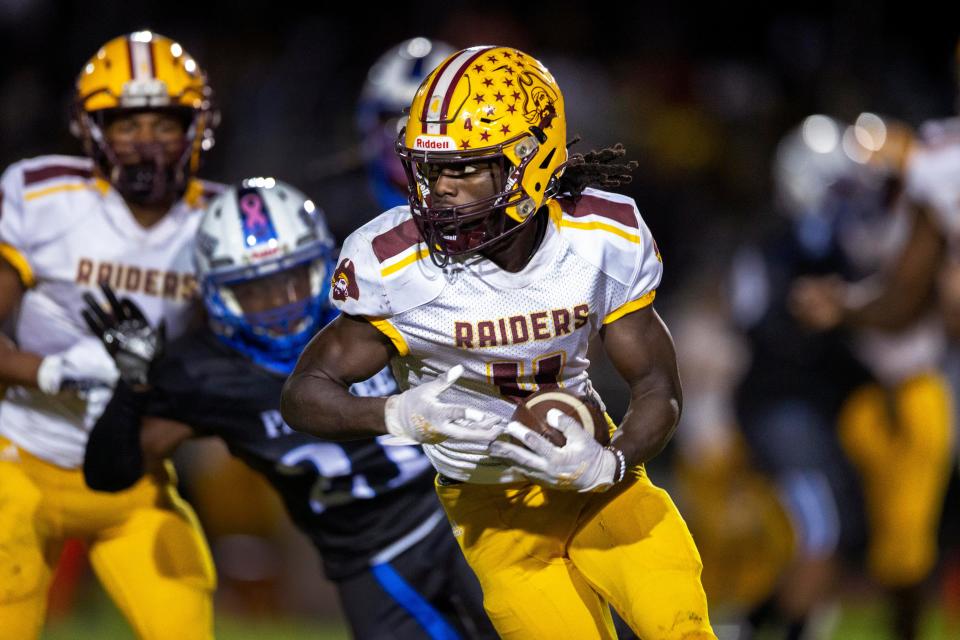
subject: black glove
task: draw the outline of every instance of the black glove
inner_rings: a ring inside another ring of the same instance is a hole
[[[148,384],[150,366],[162,356],[166,342],[165,333],[165,324],[162,320],[156,328],[152,327],[140,308],[129,298],[118,299],[110,286],[105,283],[100,283],[100,287],[109,304],[111,313],[107,313],[92,294],[84,293],[83,298],[88,308],[82,311],[83,318],[93,333],[98,336],[116,363],[122,380],[133,387]]]

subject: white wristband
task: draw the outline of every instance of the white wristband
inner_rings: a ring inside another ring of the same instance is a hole
[[[59,392],[62,379],[62,365],[61,358],[57,355],[52,355],[44,358],[41,362],[37,372],[37,385],[40,390],[47,394],[55,394]]]
[[[624,453],[618,448],[611,445],[607,445],[606,449],[612,452],[616,456],[617,462],[617,467],[614,474],[613,484],[618,484],[624,479],[627,467]]]

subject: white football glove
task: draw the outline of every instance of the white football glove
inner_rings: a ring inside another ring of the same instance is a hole
[[[388,398],[385,407],[385,422],[388,433],[402,439],[409,439],[418,443],[433,444],[452,438],[461,440],[490,442],[501,434],[504,427],[501,419],[472,408],[440,402],[437,397],[452,385],[463,374],[463,367],[457,364],[443,376]]]
[[[42,360],[37,373],[37,386],[43,393],[54,394],[68,390],[82,393],[96,387],[114,387],[119,377],[119,372],[113,360],[99,339],[92,337],[83,338],[71,347],[59,353],[47,356]]]
[[[563,490],[574,490],[581,492],[596,490],[605,490],[614,484],[620,473],[620,462],[614,451],[599,444],[583,427],[577,420],[555,409],[551,409],[546,416],[548,425],[561,431],[567,440],[561,448],[521,423],[512,420],[504,431],[522,442],[527,448],[505,441],[498,441],[491,444],[490,451],[492,455],[507,462],[526,476],[540,484]]]
[[[113,398],[114,388],[106,386],[96,386],[81,394],[86,403],[84,413],[84,425],[88,431],[92,429],[104,412],[109,402]]]

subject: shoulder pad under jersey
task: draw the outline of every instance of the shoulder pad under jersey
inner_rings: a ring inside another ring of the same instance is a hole
[[[445,287],[444,271],[432,263],[407,206],[399,206],[387,211],[355,231],[345,241],[332,278],[330,296],[332,303],[344,313],[368,317],[386,318],[419,306],[434,299]]]
[[[610,277],[629,288],[624,304],[653,294],[662,277],[662,259],[652,235],[642,218],[632,197],[587,188],[579,199],[559,198],[551,206],[552,217],[574,252]]]

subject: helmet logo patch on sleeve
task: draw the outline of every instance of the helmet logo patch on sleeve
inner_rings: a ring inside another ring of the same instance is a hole
[[[238,202],[244,236],[245,246],[251,247],[277,239],[277,234],[270,216],[269,210],[261,195],[256,188],[238,190]]]
[[[349,298],[359,300],[360,294],[355,275],[354,265],[351,260],[344,258],[339,264],[331,280],[331,285],[332,297],[336,300],[341,301],[345,301]]]

